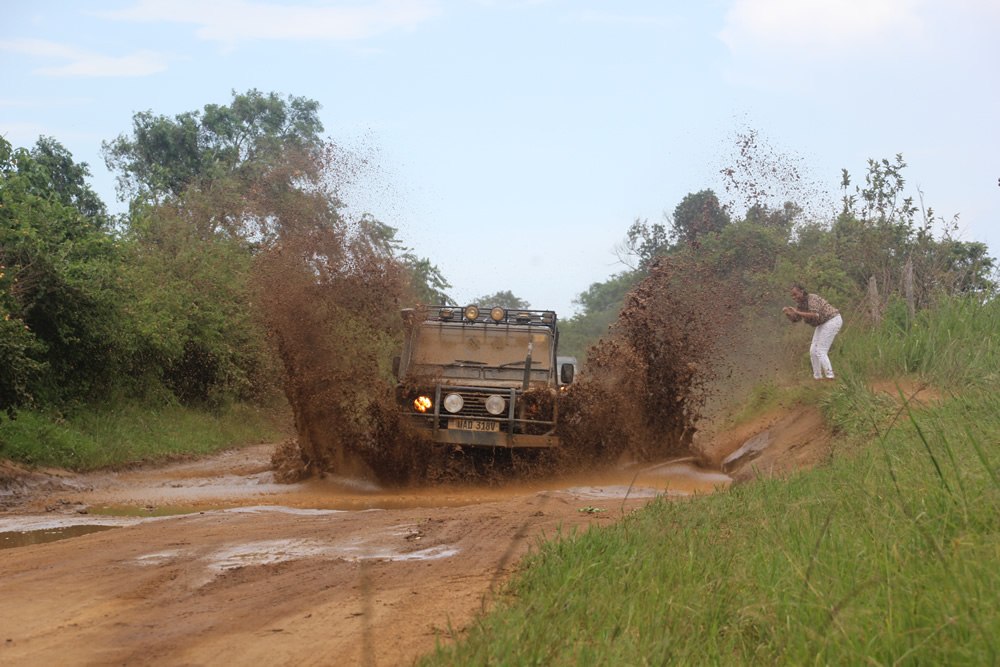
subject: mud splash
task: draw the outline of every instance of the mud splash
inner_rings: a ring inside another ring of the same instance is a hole
[[[774,291],[746,277],[772,272],[775,259],[765,237],[737,240],[738,253],[703,252],[697,237],[653,262],[646,277],[630,292],[610,332],[589,351],[579,381],[558,398],[560,450],[544,453],[466,452],[459,455],[432,446],[409,433],[400,418],[393,394],[392,358],[400,349],[402,332],[401,307],[416,304],[407,272],[394,255],[394,240],[385,236],[386,228],[368,215],[350,222],[336,209],[288,211],[279,242],[258,254],[256,303],[284,372],[284,390],[293,411],[297,436],[278,449],[272,464],[280,481],[290,482],[331,473],[375,480],[381,484],[448,483],[468,480],[491,484],[631,461],[644,462],[691,452],[694,437],[707,405],[723,384],[751,383],[781,362],[773,328],[781,323],[769,315]],[[764,228],[788,233],[800,208],[768,209],[770,199],[809,188],[801,168],[783,162],[753,131],[738,135],[734,167],[721,170],[731,201],[726,208],[741,207]],[[335,191],[346,172],[343,153],[327,152],[328,183],[316,185]]]
[[[739,292],[716,278],[714,267],[692,256],[660,257],[648,274],[627,296],[625,304],[607,336],[590,349],[582,379],[567,392],[560,414],[569,415],[562,427],[570,456],[592,464],[626,458],[643,462],[689,451],[711,382],[719,370],[716,362],[718,345],[728,317],[739,301]]]
[[[354,222],[343,219],[335,210],[312,211],[303,219],[283,221],[285,232],[277,243],[260,253],[256,265],[257,307],[284,373],[284,392],[292,409],[297,438],[283,445],[275,459],[275,467],[285,482],[331,471],[347,474],[372,475],[385,482],[405,482],[413,468],[412,449],[398,446],[402,439],[391,392],[391,358],[400,341],[400,303],[406,291],[405,275],[386,238],[379,238],[379,226],[368,217]]]

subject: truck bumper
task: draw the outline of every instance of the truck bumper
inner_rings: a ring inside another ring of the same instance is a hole
[[[439,428],[441,429],[416,428],[417,433],[423,438],[437,443],[476,447],[507,448],[511,449],[522,448],[551,448],[559,445],[559,437],[554,435],[544,435],[510,434],[502,432],[484,432]]]

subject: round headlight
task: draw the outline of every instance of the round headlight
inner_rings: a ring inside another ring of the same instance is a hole
[[[414,409],[422,413],[428,411],[432,406],[432,402],[430,398],[426,396],[421,395],[416,398],[413,403]]]
[[[490,395],[485,402],[486,411],[495,416],[501,415],[505,410],[506,406],[506,402],[504,398],[498,395]]]
[[[447,395],[444,399],[443,404],[446,410],[451,413],[456,413],[460,411],[464,405],[464,401],[461,395],[455,393]]]
[[[494,307],[490,312],[490,318],[495,322],[499,322],[504,319],[506,314],[504,309],[501,307]]]
[[[478,307],[474,305],[470,305],[465,308],[464,313],[465,318],[471,321],[475,321],[479,316],[480,312]]]

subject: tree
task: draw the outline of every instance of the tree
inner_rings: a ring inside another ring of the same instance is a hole
[[[121,280],[123,268],[121,243],[100,229],[104,225],[103,205],[83,181],[87,166],[74,164],[69,153],[53,140],[41,139],[35,151],[17,150],[0,138],[0,310],[5,334],[0,338],[0,376],[5,387],[0,406],[5,409],[39,399],[55,402],[84,397],[97,388],[106,388],[118,375],[126,289]]]
[[[443,304],[450,303],[451,299],[444,290],[451,288],[440,269],[428,259],[418,257],[397,238],[398,230],[378,220],[366,212],[359,221],[359,241],[365,245],[368,252],[379,257],[393,258],[401,263],[413,298],[419,303],[428,304]]]
[[[663,224],[655,223],[650,225],[648,221],[637,218],[626,232],[626,239],[615,246],[615,253],[619,260],[631,270],[646,271],[655,258],[668,252],[670,247],[668,231]]]
[[[93,229],[105,229],[108,225],[109,217],[104,203],[85,180],[92,176],[87,162],[75,163],[69,151],[53,138],[43,136],[38,139],[35,147],[31,152],[32,157],[43,169],[35,171],[35,176],[47,176],[47,182],[37,182],[32,185],[37,189],[51,192],[56,195],[61,203],[76,209],[86,218]]]
[[[745,220],[764,227],[780,231],[787,235],[791,233],[797,220],[801,215],[803,211],[802,207],[792,202],[786,202],[780,210],[774,210],[762,204],[754,204],[746,213]]]
[[[491,295],[484,295],[474,300],[475,303],[488,308],[499,307],[509,310],[530,309],[530,303],[523,299],[517,297],[509,290],[504,290]]]
[[[674,239],[679,243],[691,244],[696,242],[700,236],[711,233],[719,233],[730,221],[729,215],[720,204],[718,199],[712,190],[709,189],[686,195],[674,210],[671,223],[671,233]]]
[[[560,348],[564,354],[584,358],[589,347],[606,334],[610,325],[615,321],[628,293],[645,274],[641,271],[628,271],[613,275],[606,281],[592,283],[587,290],[576,297],[573,302],[581,307],[581,311],[570,318],[562,320],[560,327]]]
[[[118,172],[119,197],[129,200],[144,199],[159,201],[168,196],[178,196],[199,182],[204,187],[213,181],[229,176],[236,176],[244,182],[252,182],[293,154],[316,155],[322,144],[318,134],[324,129],[318,117],[319,103],[302,97],[289,96],[286,101],[274,92],[265,95],[254,88],[243,95],[232,91],[233,101],[229,106],[208,104],[203,111],[185,112],[172,118],[147,111],[134,114],[132,136],[121,135],[113,141],[102,143],[102,150],[108,169]]]
[[[447,304],[452,302],[451,297],[444,291],[452,287],[444,277],[440,269],[427,258],[420,258],[411,252],[406,252],[401,257],[402,264],[409,278],[410,289],[418,303],[425,304]]]
[[[615,246],[615,252],[619,260],[633,271],[647,272],[658,256],[668,255],[696,242],[707,234],[719,234],[731,221],[712,190],[704,190],[697,193],[688,193],[676,207],[672,216],[664,212],[664,220],[669,226],[659,223],[650,224],[647,220],[636,219],[628,229],[624,240]]]

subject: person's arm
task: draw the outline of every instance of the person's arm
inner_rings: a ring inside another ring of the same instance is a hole
[[[797,317],[809,322],[815,321],[819,319],[818,313],[813,311],[801,311],[796,309],[792,309],[793,312]]]

